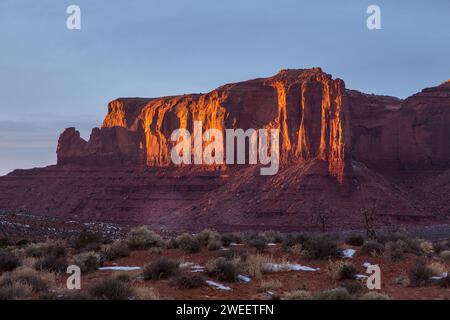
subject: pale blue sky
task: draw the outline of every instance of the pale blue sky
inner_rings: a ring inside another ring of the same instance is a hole
[[[149,97],[196,92],[206,92],[225,83],[272,75],[283,68],[302,68],[318,66],[335,77],[344,79],[348,88],[369,92],[405,97],[425,87],[435,85],[450,78],[450,0],[423,1],[333,0],[326,1],[272,0],[216,0],[149,0],[145,1],[127,0],[0,0],[0,175],[17,168],[27,168],[55,163],[55,152],[58,135],[65,127],[76,126],[87,138],[91,128],[100,124],[106,112],[107,101],[124,96],[140,96]],[[82,13],[82,31],[70,31],[66,29],[66,7],[71,4],[80,5]],[[370,31],[366,28],[366,7],[371,4],[380,5],[382,15],[382,30]]]

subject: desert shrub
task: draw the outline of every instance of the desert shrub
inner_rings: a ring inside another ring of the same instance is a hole
[[[13,283],[9,284],[0,286],[0,301],[7,300],[14,300],[23,299],[29,296],[32,292],[32,288],[28,285],[20,283]]]
[[[282,246],[286,249],[292,247],[296,245],[302,245],[310,238],[304,234],[300,233],[288,233],[290,234],[286,234],[283,238]]]
[[[107,300],[126,300],[133,296],[134,292],[128,283],[127,283],[115,278],[107,278],[97,283],[90,288],[89,292],[92,297],[96,299]]]
[[[0,251],[0,272],[11,271],[15,269],[21,265],[21,262],[19,258],[14,254],[10,252],[6,251]]]
[[[9,245],[9,241],[8,238],[4,237],[6,238],[0,238],[0,248],[4,248],[8,246]]]
[[[207,248],[209,251],[213,251],[221,249],[222,245],[220,241],[218,240],[212,240],[208,243]]]
[[[30,242],[26,239],[22,239],[18,241],[17,240],[16,245],[18,247],[22,247],[20,248],[27,246]]]
[[[254,255],[249,255],[242,264],[242,271],[246,274],[254,278],[259,279],[261,278],[263,274],[267,273],[268,271],[266,267],[267,263],[271,263],[272,262],[272,258],[271,257],[267,255],[257,254],[252,254]]]
[[[220,255],[228,260],[234,260],[236,259],[244,261],[246,260],[248,256],[248,252],[246,250],[242,250],[233,248],[233,249],[222,251],[221,250]]]
[[[221,239],[220,239],[224,246],[228,246],[232,243],[242,243],[243,241],[242,235],[238,233],[226,233],[221,235]]]
[[[181,290],[184,290],[197,288],[201,287],[205,285],[205,278],[202,276],[198,274],[192,273],[184,273],[186,274],[181,274],[175,277],[172,282],[172,285],[176,287]]]
[[[37,270],[42,271],[61,273],[66,271],[68,265],[65,257],[57,257],[50,255],[46,256],[39,259],[35,262],[33,267]]]
[[[305,254],[304,252],[305,258],[310,259],[324,260],[336,258],[341,257],[342,253],[339,249],[336,241],[328,237],[320,237],[316,238],[310,239],[304,243]]]
[[[267,241],[265,242],[274,243],[282,243],[284,238],[282,234],[280,232],[276,231],[268,230],[270,231],[265,231],[260,234],[260,237],[264,238]]]
[[[108,261],[110,261],[114,260],[118,258],[126,257],[130,256],[130,249],[127,243],[123,241],[114,241],[113,243],[106,245],[102,247],[101,254],[104,259]]]
[[[390,300],[389,296],[384,294],[379,293],[374,291],[371,291],[361,296],[360,300]]]
[[[403,275],[396,277],[393,282],[394,284],[404,286],[409,286],[410,284],[409,278],[407,276]]]
[[[144,266],[143,275],[145,280],[156,280],[165,279],[170,277],[174,275],[178,272],[178,265],[176,262],[169,260],[165,258],[160,258],[160,259],[148,264]]]
[[[296,290],[294,291],[288,292],[283,295],[283,300],[311,300],[312,298],[312,296],[310,292],[302,290]]]
[[[280,280],[276,279],[271,279],[267,280],[261,280],[260,286],[263,291],[277,290],[281,288],[282,287],[282,283]]]
[[[335,262],[330,262],[328,265],[328,269],[332,279],[340,281],[341,280],[349,280],[354,279],[355,275],[357,274],[357,270],[355,266],[352,264],[341,261],[337,261]]]
[[[179,248],[183,250],[188,253],[195,253],[200,251],[202,244],[202,242],[196,237],[190,234],[186,233],[179,235],[176,239]]]
[[[398,261],[403,259],[404,257],[405,247],[405,243],[401,240],[399,240],[395,242],[387,242],[385,246],[385,256],[392,261]]]
[[[255,248],[256,250],[260,252],[265,250],[266,248],[267,243],[266,239],[265,239],[261,237],[254,237],[248,241],[248,245],[251,247]]]
[[[54,286],[54,275],[49,273],[43,272],[39,272],[33,269],[25,267],[19,268],[14,270],[14,271],[3,274],[0,278],[0,287],[7,286],[13,286],[17,284],[25,285],[30,287],[33,293],[47,292],[50,288]]]
[[[447,241],[441,241],[433,244],[433,249],[436,254],[440,254],[442,252],[450,249]]]
[[[95,232],[90,231],[85,229],[74,239],[73,240],[72,247],[78,250],[96,251],[100,249],[103,242],[103,238],[102,234]]]
[[[380,243],[376,241],[369,241],[365,242],[361,249],[363,253],[364,254],[370,256],[379,256],[383,254],[385,249],[383,245]]]
[[[130,248],[134,250],[143,250],[148,249],[154,247],[159,247],[163,246],[164,242],[160,235],[144,226],[140,226],[142,227],[137,227],[132,229],[128,232],[126,240]]]
[[[450,261],[450,250],[445,250],[441,252],[440,253],[439,255],[442,260],[446,261]]]
[[[442,276],[447,270],[446,266],[443,264],[439,262],[433,262],[427,265],[427,266],[431,271],[433,276]]]
[[[419,247],[421,252],[426,255],[429,255],[433,253],[434,251],[433,243],[429,241],[421,240],[419,243]]]
[[[409,282],[411,286],[422,286],[426,285],[430,283],[430,279],[433,275],[433,271],[429,268],[424,260],[417,260],[411,267],[408,274]]]
[[[448,273],[446,276],[439,280],[438,281],[438,285],[443,288],[450,288],[450,276]]]
[[[25,249],[25,255],[29,257],[39,258],[44,257],[51,256],[57,258],[66,257],[66,246],[64,242],[60,241],[55,241],[49,240],[41,243],[33,243],[28,245]]]
[[[95,270],[101,265],[101,260],[100,255],[94,252],[94,251],[91,251],[87,252],[83,252],[73,256],[69,263],[72,265],[76,265],[80,268],[83,273],[96,271]]]
[[[339,286],[346,289],[349,294],[352,295],[359,295],[364,289],[365,288],[360,281],[350,280],[345,280],[340,282],[339,281]]]
[[[350,300],[352,299],[352,295],[344,288],[340,287],[320,292],[314,295],[314,299],[317,300]]]
[[[215,231],[209,229],[205,229],[195,236],[202,246],[206,246],[212,241],[219,241],[221,237],[220,234]]]
[[[364,241],[364,237],[361,235],[351,235],[346,239],[346,243],[352,246],[356,246],[359,247],[363,245],[365,240]]]
[[[221,281],[231,282],[235,282],[237,278],[239,272],[237,263],[234,261],[229,261],[222,257],[213,260],[207,263],[206,268],[208,274],[215,277]]]
[[[134,294],[134,298],[138,300],[159,300],[159,293],[157,289],[150,287],[144,287],[138,286],[140,287],[135,287],[133,288]]]

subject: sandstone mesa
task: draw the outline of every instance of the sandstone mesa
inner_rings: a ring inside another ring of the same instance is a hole
[[[20,209],[38,214],[127,223],[147,223],[159,228],[194,229],[207,226],[225,230],[248,229],[317,230],[317,204],[326,202],[327,229],[360,228],[362,221],[360,210],[377,202],[379,214],[379,225],[431,223],[448,223],[450,215],[450,82],[426,89],[403,100],[393,97],[367,94],[345,88],[344,81],[333,78],[318,68],[281,71],[273,77],[256,79],[222,86],[208,93],[156,98],[120,98],[109,103],[108,112],[101,128],[94,128],[88,141],[83,140],[76,128],[68,128],[60,136],[57,149],[58,165],[41,169],[17,170],[0,179],[0,210]],[[201,121],[204,129],[279,129],[280,171],[274,176],[260,178],[252,166],[206,165],[196,168],[173,165],[169,152],[176,143],[170,139],[172,131],[179,128],[193,130],[195,121]]]

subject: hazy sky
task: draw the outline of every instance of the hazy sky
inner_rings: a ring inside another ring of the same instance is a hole
[[[15,168],[27,168],[55,163],[57,138],[65,127],[76,126],[86,138],[92,127],[99,126],[106,112],[106,102],[118,97],[129,96],[149,97],[196,92],[207,92],[225,83],[272,75],[283,68],[302,68],[318,66],[335,77],[344,79],[348,88],[369,92],[405,97],[426,87],[436,85],[450,77],[450,0],[419,1],[379,0],[329,1],[270,0],[178,0],[133,0],[0,0],[0,174],[5,174]],[[67,30],[66,25],[66,7],[74,3],[81,7],[82,30]],[[372,3],[381,7],[382,29],[369,31],[366,26],[367,8]]]

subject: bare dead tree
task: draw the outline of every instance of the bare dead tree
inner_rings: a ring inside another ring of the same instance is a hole
[[[376,238],[376,233],[374,228],[375,226],[375,221],[378,211],[378,204],[376,199],[375,198],[371,198],[360,210],[360,214],[362,215],[364,224],[365,226],[366,234],[367,238],[373,239]]]
[[[311,213],[312,211],[312,219],[313,223],[320,225],[323,233],[325,233],[330,219],[330,210],[323,199],[318,199],[320,200],[314,200],[312,206]]]

